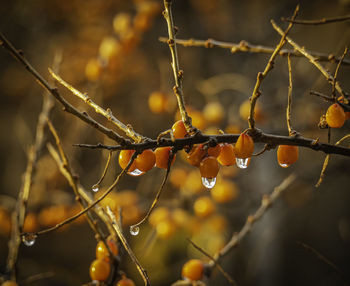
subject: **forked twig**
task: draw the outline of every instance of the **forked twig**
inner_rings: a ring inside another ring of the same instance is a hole
[[[338,16],[330,18],[325,18],[314,20],[298,20],[286,18],[282,17],[281,20],[283,21],[290,22],[295,24],[310,25],[320,25],[338,22],[341,22],[350,20],[350,15],[346,15],[342,16]]]

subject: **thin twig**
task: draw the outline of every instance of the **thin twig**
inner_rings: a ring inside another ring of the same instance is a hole
[[[62,85],[72,92],[72,94],[76,96],[82,100],[94,109],[96,113],[103,115],[106,118],[121,130],[126,133],[126,135],[133,139],[134,141],[139,143],[140,142],[144,140],[143,136],[135,132],[130,126],[131,125],[126,125],[120,121],[113,115],[111,110],[109,108],[105,109],[104,109],[94,102],[90,97],[85,94],[82,93],[71,85],[62,79],[59,75],[55,73],[49,68],[48,70],[49,70],[50,75]]]
[[[219,143],[235,143],[240,135],[238,134],[227,134],[213,135],[197,134],[197,136],[180,139],[173,141],[170,139],[162,139],[161,141],[153,140],[138,144],[129,144],[127,147],[119,145],[105,145],[100,143],[96,145],[90,144],[75,144],[76,146],[93,149],[119,150],[128,149],[132,149],[141,152],[146,149],[151,149],[168,146],[172,146],[176,148],[176,150],[181,150],[190,145],[204,143],[210,140],[215,140]],[[269,144],[270,146],[285,145],[290,145],[309,148],[315,151],[320,151],[329,154],[337,154],[350,157],[350,148],[342,146],[337,146],[332,144],[322,143],[317,140],[300,136],[284,136],[265,133],[255,128],[255,131],[249,133],[255,142]]]
[[[271,69],[273,68],[274,62],[275,59],[285,43],[285,40],[289,32],[293,25],[294,24],[290,23],[287,28],[281,35],[282,36],[279,42],[271,56],[263,72],[259,72],[258,74],[256,83],[252,94],[251,99],[250,113],[248,118],[249,128],[254,130],[255,126],[254,113],[256,102],[261,93],[259,89],[261,84],[263,80]],[[298,4],[293,14],[292,19],[294,19],[297,15],[299,9],[299,5]]]
[[[273,192],[269,195],[265,195],[262,200],[261,206],[257,210],[254,215],[248,216],[245,224],[239,232],[234,234],[233,235],[230,240],[214,257],[217,264],[228,252],[239,244],[251,230],[255,222],[262,218],[263,216],[269,208],[280,196],[290,185],[296,178],[295,174],[291,174],[285,179],[283,181],[280,185],[274,188]],[[210,266],[214,268],[214,263],[210,261]]]
[[[25,285],[33,283],[41,280],[50,278],[55,276],[55,273],[53,272],[44,272],[46,273],[41,273],[30,276],[27,278],[22,282],[21,281],[21,285]]]
[[[337,80],[338,73],[341,65],[348,51],[348,47],[345,47],[345,49],[342,55],[340,60],[337,65],[334,75],[334,79],[332,87],[332,97],[335,98],[336,98],[335,91],[335,87]],[[345,98],[343,98],[343,101],[346,103],[348,103],[348,100]]]
[[[132,250],[123,234],[121,229],[114,214],[108,206],[107,209],[107,213],[109,216],[112,222],[114,229],[117,234],[119,239],[135,265],[136,265],[137,269],[142,277],[146,286],[147,286],[151,285],[146,271],[139,262]]]
[[[320,97],[326,101],[330,102],[335,103],[335,102],[342,106],[342,108],[346,111],[350,111],[350,106],[346,104],[345,104],[332,96],[327,95],[316,91],[311,90],[309,93],[311,94],[309,95],[314,95]],[[345,100],[347,100],[346,98]]]
[[[315,186],[315,187],[319,187],[323,181],[326,169],[328,165],[330,157],[329,153],[325,158],[321,172],[319,179]],[[337,142],[336,141],[335,145],[338,145],[348,138],[350,138],[350,134],[349,134],[347,135],[346,135]]]
[[[92,186],[93,191],[95,189],[99,189],[101,183],[105,177],[108,169],[110,165],[111,160],[113,152],[111,150],[108,155],[107,161],[103,172],[100,178],[97,183]]]
[[[176,39],[176,43],[185,47],[193,47],[216,48],[229,49],[231,53],[242,52],[255,53],[272,54],[276,48],[262,45],[254,45],[250,43],[245,40],[243,40],[238,43],[226,42],[220,41],[213,39],[202,40],[190,38],[191,39]],[[333,62],[339,62],[341,58],[331,54],[326,54],[313,51],[308,51],[311,55],[318,59],[318,61]],[[304,57],[301,53],[292,49],[281,49],[278,54],[280,56],[286,56],[289,54],[295,57]],[[159,40],[160,42],[167,43],[168,39],[164,37],[160,37]],[[346,65],[350,65],[350,60],[345,59],[342,63]]]
[[[307,58],[308,58],[311,63],[322,73],[330,84],[334,84],[334,77],[319,63],[318,59],[311,55],[305,48],[300,46],[296,43],[289,37],[287,35],[286,39],[290,45],[294,46],[293,47]],[[271,22],[274,29],[281,35],[284,33],[280,27],[272,20]],[[341,95],[345,98],[344,92],[343,91],[339,83],[340,82],[335,82],[335,87],[336,89],[339,93]]]
[[[290,136],[292,136],[294,130],[293,129],[291,126],[291,114],[292,96],[292,76],[291,63],[290,56],[289,54],[287,59],[288,65],[289,80],[288,93],[288,102],[286,112],[286,116],[288,131]]]
[[[173,70],[175,85],[173,88],[174,93],[176,96],[179,109],[181,117],[187,130],[190,134],[195,131],[192,125],[192,120],[189,116],[186,110],[182,85],[183,77],[183,70],[180,70],[179,66],[179,62],[177,52],[175,31],[174,26],[172,12],[171,8],[172,0],[164,0],[164,5],[165,9],[163,15],[167,23],[169,40],[168,38],[167,42],[170,50],[172,60],[171,63],[172,70]]]
[[[216,262],[216,261],[212,256],[199,246],[192,241],[192,240],[188,238],[187,240],[191,243],[191,245],[207,257],[213,262],[215,267],[220,271],[230,284],[231,285],[237,285],[236,281],[224,270],[220,264]]]
[[[311,25],[320,25],[338,22],[342,22],[350,20],[350,15],[346,15],[342,16],[338,16],[330,18],[325,18],[314,20],[298,20],[286,18],[282,17],[281,20],[283,21],[290,22],[294,24]]]
[[[120,144],[126,144],[129,142],[118,134],[112,130],[107,128],[91,118],[86,112],[81,112],[63,98],[58,92],[57,88],[53,87],[41,76],[21,53],[11,44],[1,32],[0,35],[0,43],[4,48],[10,52],[13,57],[23,65],[28,72],[32,74],[39,84],[45,89],[61,103],[64,107],[65,111],[72,114],[107,136],[113,140]]]

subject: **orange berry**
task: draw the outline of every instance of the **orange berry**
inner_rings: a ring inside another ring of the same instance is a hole
[[[172,131],[175,138],[178,139],[183,138],[187,135],[187,131],[185,126],[182,120],[178,120],[180,121],[175,122],[172,127]]]
[[[167,111],[167,98],[165,94],[159,91],[156,91],[151,93],[148,99],[148,104],[149,108],[153,113],[157,114],[162,113]]]
[[[210,197],[199,197],[194,203],[194,211],[197,216],[198,217],[202,218],[210,216],[215,210],[215,206],[213,202]]]
[[[160,168],[167,169],[168,165],[169,158],[171,149],[171,147],[159,147],[154,151],[156,160],[156,167]],[[174,154],[171,164],[173,164],[174,163],[176,154],[175,156]]]
[[[119,164],[122,169],[125,169],[127,166],[129,162],[135,151],[133,150],[121,150],[119,154]],[[136,165],[135,161],[137,160],[134,160],[134,161],[131,165],[128,170],[130,172],[134,171],[136,169]]]
[[[212,156],[211,156],[204,158],[200,163],[200,172],[202,177],[205,178],[211,179],[216,177],[219,171],[220,167],[220,166],[216,158]]]
[[[190,280],[195,281],[202,279],[204,272],[204,264],[201,260],[197,259],[191,259],[184,264],[182,270],[182,274],[183,278],[186,278]]]
[[[295,163],[298,159],[298,147],[296,146],[283,145],[279,145],[277,151],[277,158],[278,162],[281,167],[286,168],[290,166],[291,164]]]
[[[156,160],[156,158],[154,153],[151,149],[147,149],[137,156],[135,160],[136,168],[143,172],[146,172],[153,168],[155,164]]]
[[[335,128],[339,128],[343,126],[345,121],[346,117],[345,113],[343,109],[338,103],[334,103],[327,109],[326,116],[326,120],[329,127]]]
[[[235,183],[231,182],[232,181],[223,180],[225,181],[218,182],[215,186],[210,192],[211,196],[216,202],[221,203],[225,203],[234,200],[238,197],[238,188]]]
[[[95,259],[90,266],[90,276],[92,280],[103,281],[107,280],[108,277],[110,273],[110,264],[104,260],[100,259]]]
[[[204,107],[203,111],[203,115],[207,122],[208,121],[210,123],[217,124],[221,122],[224,116],[224,109],[221,103],[217,102],[210,102]]]
[[[234,148],[232,144],[231,144],[226,143],[221,145],[221,150],[219,155],[217,158],[218,161],[221,165],[226,166],[230,166],[235,164],[235,157]]]
[[[122,279],[117,282],[116,286],[135,286],[135,283],[133,282],[134,281],[128,278],[124,277]]]
[[[200,145],[194,146],[189,153],[186,158],[187,162],[192,165],[198,167],[203,158],[206,154],[206,152],[203,148],[203,146],[201,143]]]
[[[39,225],[37,215],[33,213],[28,213],[25,218],[24,222],[23,231],[26,232],[35,232],[38,228]]]
[[[252,156],[254,149],[254,143],[253,139],[249,135],[245,133],[241,133],[235,145],[235,149],[234,149],[236,157],[242,159],[250,158]]]
[[[103,259],[107,261],[108,262],[110,261],[109,257],[109,253],[107,248],[104,242],[102,240],[100,241],[99,241],[96,247],[96,258],[99,259]],[[112,237],[108,237],[106,241],[111,251],[114,256],[118,255],[118,247],[116,243]]]
[[[221,145],[219,144],[213,147],[209,147],[207,151],[207,152],[209,156],[213,156],[217,158],[220,154],[221,150]]]

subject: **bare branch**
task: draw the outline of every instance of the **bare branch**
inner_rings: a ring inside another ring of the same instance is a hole
[[[316,20],[298,20],[286,18],[282,17],[281,20],[284,21],[296,24],[309,25],[320,25],[338,22],[342,22],[350,20],[350,15],[343,15],[345,16],[340,16],[329,18],[324,18]]]

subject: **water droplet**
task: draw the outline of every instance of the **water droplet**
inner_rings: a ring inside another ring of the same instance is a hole
[[[98,192],[99,190],[99,186],[100,185],[96,184],[92,186],[92,191],[94,192]]]
[[[35,240],[37,236],[34,234],[28,233],[30,234],[26,234],[22,236],[22,240],[25,245],[28,246],[33,246],[35,242]]]
[[[140,230],[138,226],[133,225],[131,226],[130,227],[130,232],[133,236],[137,236],[138,235]]]
[[[128,172],[129,175],[135,176],[139,176],[145,173],[140,170],[136,168],[136,170],[135,168],[132,172]]]
[[[282,168],[286,168],[290,166],[291,165],[287,164],[279,163],[279,164]]]
[[[214,187],[216,183],[216,177],[214,178],[206,178],[202,177],[202,183],[206,188],[210,189]]]
[[[247,168],[249,164],[249,159],[251,158],[246,158],[244,159],[240,158],[236,158],[236,163],[238,167],[242,169],[246,169]]]

